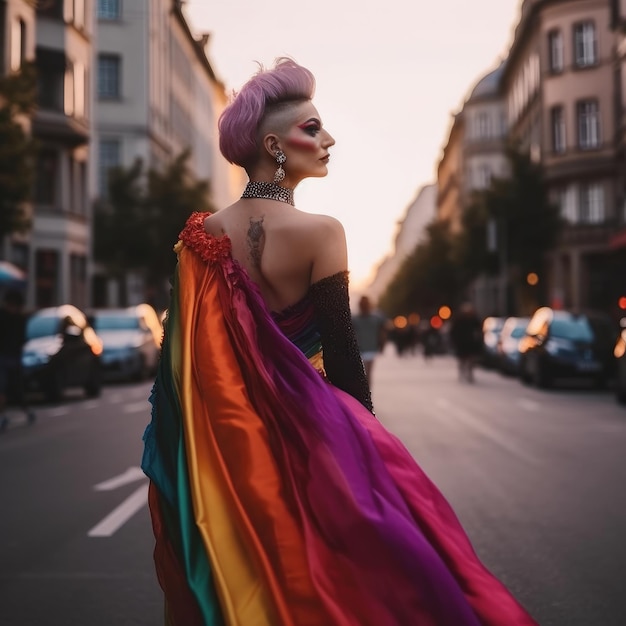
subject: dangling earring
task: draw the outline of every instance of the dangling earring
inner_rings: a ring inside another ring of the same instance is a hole
[[[273,179],[274,183],[279,183],[283,181],[285,177],[285,171],[282,166],[286,161],[286,157],[285,153],[281,150],[277,150],[275,154],[275,159],[278,165],[278,167],[274,175]]]

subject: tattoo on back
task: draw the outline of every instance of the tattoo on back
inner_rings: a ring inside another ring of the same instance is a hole
[[[249,250],[249,257],[254,267],[259,268],[261,263],[261,259],[265,241],[265,232],[263,226],[264,217],[256,219],[254,218],[250,218],[250,225],[247,234],[247,239]]]

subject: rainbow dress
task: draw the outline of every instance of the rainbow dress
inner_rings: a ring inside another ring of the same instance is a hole
[[[449,504],[397,439],[363,405],[324,378],[320,338],[308,298],[280,314],[272,314],[243,268],[232,258],[229,238],[209,236],[203,228],[204,213],[191,215],[176,247],[178,258],[159,369],[151,398],[152,419],[145,432],[142,467],[150,479],[149,503],[156,542],[154,555],[158,579],[165,595],[167,625],[182,626],[523,626],[536,624],[499,581],[481,565]]]

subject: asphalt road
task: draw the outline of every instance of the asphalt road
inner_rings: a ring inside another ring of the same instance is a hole
[[[453,505],[484,563],[508,586],[542,626],[622,626],[626,625],[626,585],[622,574],[626,563],[626,500],[622,484],[626,471],[626,410],[616,405],[610,394],[568,388],[544,393],[492,372],[479,371],[475,385],[457,382],[453,359],[440,356],[426,363],[420,356],[399,359],[389,351],[375,363],[373,393],[378,417],[402,440]],[[149,417],[149,384],[108,386],[99,400],[87,400],[77,394],[58,406],[38,406],[38,423],[29,427],[18,414],[0,440],[0,626],[151,626],[162,624],[162,601],[152,564],[153,538],[145,502],[146,479],[137,471],[142,451],[141,435]]]
[[[626,626],[626,584],[623,577],[626,564],[626,498],[623,491],[626,474],[626,409],[617,405],[611,393],[589,391],[574,383],[548,392],[526,387],[516,379],[504,378],[495,372],[477,371],[475,385],[458,382],[454,359],[442,356],[426,362],[420,357],[396,358],[389,352],[375,364],[373,380],[375,407],[381,421],[400,438],[453,505],[483,562],[502,580],[542,626]]]
[[[21,423],[19,414],[0,440],[0,625],[5,626],[150,626],[162,623],[162,601],[152,564],[153,537],[145,497],[137,495],[139,510],[110,535],[92,536],[88,534],[126,501],[126,515],[133,511],[127,500],[147,486],[147,479],[137,471],[142,451],[141,435],[149,419],[149,384],[105,388],[102,397],[96,400],[85,400],[79,395],[64,404],[53,407],[37,407],[38,420],[34,427]],[[95,486],[126,473],[129,468],[136,468],[128,476],[128,483],[96,491]],[[103,530],[107,533],[114,529],[114,524]]]

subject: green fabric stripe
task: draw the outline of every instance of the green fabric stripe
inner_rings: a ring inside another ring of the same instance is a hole
[[[160,362],[152,398],[153,404],[153,418],[144,435],[146,446],[142,466],[147,475],[151,478],[168,504],[168,511],[176,510],[178,516],[164,515],[163,520],[167,533],[185,570],[188,584],[197,601],[206,626],[223,626],[224,622],[216,592],[212,573],[202,539],[195,522],[189,484],[184,440],[182,412],[178,392],[182,345],[180,331],[178,294],[179,284],[177,270],[174,276],[170,306],[168,312]]]

